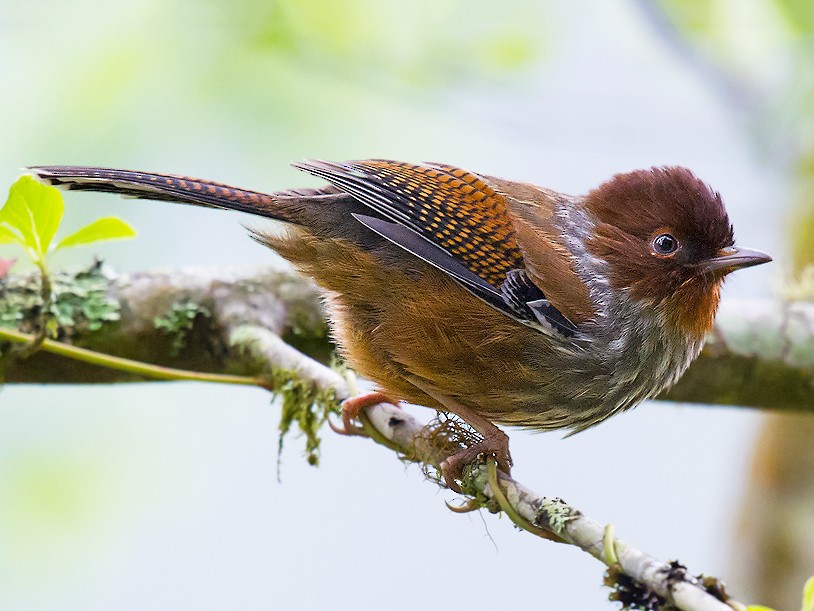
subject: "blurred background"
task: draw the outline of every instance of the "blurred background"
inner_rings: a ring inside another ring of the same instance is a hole
[[[0,8],[0,184],[10,185],[26,164],[88,164],[190,174],[265,191],[316,183],[287,165],[304,157],[340,159],[376,157],[438,161],[582,194],[617,172],[661,164],[685,164],[720,191],[727,203],[739,243],[772,252],[777,263],[738,274],[727,283],[724,299],[771,298],[787,275],[814,261],[814,10],[811,0],[389,0],[72,0],[4,0]],[[373,443],[327,435],[320,469],[306,466],[297,439],[289,439],[282,460],[282,483],[276,480],[278,408],[262,390],[177,383],[98,388],[5,386],[0,394],[0,607],[3,611],[142,609],[411,609],[508,607],[533,601],[545,609],[608,609],[600,564],[579,551],[534,539],[491,515],[452,515],[442,503],[450,498]],[[814,426],[810,417],[763,417],[757,411],[651,403],[573,438],[513,432],[514,476],[540,493],[564,498],[596,519],[615,523],[619,536],[663,559],[681,559],[691,570],[723,577],[737,598],[796,610],[803,579],[814,572]],[[59,265],[87,265],[95,251],[119,270],[279,261],[246,237],[239,215],[85,194],[67,196],[66,231],[111,212],[125,218],[141,232],[138,240],[60,254]]]

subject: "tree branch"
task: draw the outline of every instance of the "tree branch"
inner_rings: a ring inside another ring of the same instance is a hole
[[[508,514],[516,513],[526,522],[553,535],[564,542],[574,545],[616,570],[609,572],[610,585],[625,608],[666,608],[671,605],[684,611],[730,611],[740,604],[728,600],[717,580],[689,575],[684,567],[676,563],[665,563],[615,537],[604,527],[561,499],[539,496],[505,474],[499,473],[499,480],[502,492],[512,509]],[[432,467],[434,474],[439,472],[439,464],[451,452],[449,431],[445,424],[426,427],[404,410],[396,406],[383,403],[367,409],[362,422],[373,438],[383,437],[383,445],[402,454],[405,459]],[[490,482],[488,465],[476,464],[470,467],[464,479],[464,490],[477,504],[495,512],[500,508]],[[619,579],[621,573],[636,582],[632,588]]]
[[[751,407],[776,410],[814,412],[814,302],[785,302],[778,300],[740,300],[722,302],[715,326],[702,353],[676,385],[658,398],[671,401]]]
[[[136,361],[184,370],[251,376],[268,373],[267,360],[249,346],[250,334],[235,332],[239,328],[263,330],[263,334],[272,334],[290,347],[300,348],[314,358],[327,362],[332,353],[316,287],[290,271],[261,268],[190,269],[128,274],[118,274],[99,264],[86,271],[53,273],[54,296],[51,308],[59,324],[58,341],[94,351]],[[104,383],[142,381],[148,378],[133,372],[105,368],[41,351],[25,360],[10,350],[3,350],[0,359],[5,383]],[[42,306],[37,273],[10,276],[0,279],[0,326],[35,334]]]
[[[268,372],[268,363],[281,363],[286,370],[301,371],[303,377],[316,381],[321,389],[333,389],[339,399],[348,395],[342,379],[315,366],[329,361],[332,351],[320,308],[319,293],[311,283],[292,272],[262,268],[193,269],[120,275],[99,266],[83,272],[54,274],[54,311],[60,325],[60,341],[116,356],[186,370],[253,376]],[[814,411],[814,303],[756,300],[723,302],[714,329],[701,356],[678,383],[658,399],[693,403],[731,405],[790,411]],[[103,383],[145,380],[143,376],[101,368],[42,352],[22,361],[7,350],[0,357],[7,383]],[[30,332],[35,331],[41,305],[36,275],[11,275],[0,280],[0,325]]]

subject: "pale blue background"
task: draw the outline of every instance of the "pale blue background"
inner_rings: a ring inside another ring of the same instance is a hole
[[[500,18],[528,41],[534,59],[517,71],[466,63],[435,70],[445,51],[411,62],[423,25],[410,18],[409,2],[391,10],[385,36],[401,33],[391,57],[405,58],[399,72],[378,64],[353,40],[336,43],[347,54],[332,62],[328,51],[264,57],[242,39],[252,24],[240,21],[246,2],[220,13],[215,3],[133,1],[110,4],[87,0],[76,2],[11,2],[0,8],[0,177],[7,186],[26,164],[83,163],[187,173],[266,190],[314,183],[285,165],[300,157],[434,159],[580,194],[618,171],[660,164],[686,164],[723,193],[740,243],[775,253],[779,264],[737,274],[726,286],[725,299],[769,295],[785,255],[780,223],[788,194],[784,177],[754,148],[754,138],[737,114],[674,56],[627,2],[523,2]],[[579,551],[536,539],[489,515],[454,516],[442,504],[450,498],[374,443],[326,435],[321,469],[310,468],[300,459],[301,443],[292,437],[283,456],[282,483],[276,482],[277,408],[262,390],[183,383],[112,387],[5,387],[0,395],[0,609],[6,611],[95,610],[434,609],[527,606],[549,609],[608,609],[600,564]],[[693,571],[725,576],[731,572],[730,543],[759,415],[753,411],[650,404],[573,438],[512,433],[516,477],[538,492],[564,498],[599,521],[613,521],[620,536],[664,560],[678,558]],[[141,239],[96,249],[119,269],[269,262],[275,257],[245,237],[238,215],[73,193],[66,198],[69,227],[115,212],[138,227]],[[491,27],[490,17],[474,17],[439,42],[468,53],[466,34]],[[63,264],[88,262],[90,250],[64,256]],[[445,1],[443,10],[460,10],[460,4]]]

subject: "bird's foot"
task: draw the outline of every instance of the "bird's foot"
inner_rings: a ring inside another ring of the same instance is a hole
[[[509,439],[507,435],[495,427],[493,431],[481,441],[450,456],[441,462],[440,466],[443,478],[448,488],[458,493],[463,492],[458,482],[462,477],[464,468],[471,463],[483,456],[494,456],[499,469],[510,476],[512,461],[509,449]]]
[[[328,424],[333,431],[339,434],[353,436],[368,436],[364,429],[354,424],[353,421],[358,419],[360,412],[367,408],[380,403],[389,403],[396,404],[398,403],[380,392],[370,392],[347,399],[341,403],[341,408],[342,426],[340,427],[329,420]]]

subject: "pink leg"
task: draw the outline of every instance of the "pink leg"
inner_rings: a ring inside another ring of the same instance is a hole
[[[448,457],[441,462],[440,466],[445,483],[450,489],[461,494],[461,488],[457,481],[461,478],[463,470],[466,466],[477,459],[480,454],[492,455],[496,458],[498,468],[508,475],[511,469],[512,461],[509,449],[509,441],[508,436],[490,421],[469,408],[440,393],[430,386],[419,379],[411,378],[411,383],[436,400],[449,411],[459,416],[483,436],[483,440]]]
[[[329,419],[328,423],[332,430],[338,434],[347,435],[368,436],[362,428],[353,424],[353,420],[358,418],[361,411],[367,408],[380,403],[390,403],[395,404],[399,403],[379,392],[370,392],[347,399],[341,403],[342,413],[342,427],[336,426]]]

